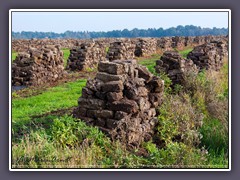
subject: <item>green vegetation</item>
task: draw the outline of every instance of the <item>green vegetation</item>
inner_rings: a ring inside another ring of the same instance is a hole
[[[194,155],[199,156],[199,154],[204,154],[202,163],[203,167],[216,168],[228,168],[228,92],[228,67],[226,62],[220,72],[203,71],[196,76],[186,77],[186,83],[182,86],[178,85],[173,92],[169,86],[165,87],[165,96],[164,101],[160,109],[158,133],[160,141],[165,143],[166,145],[176,143],[182,143],[191,150],[197,148],[202,150]],[[162,76],[166,83],[166,77]]]
[[[78,119],[73,118],[71,114],[75,106],[77,106],[77,100],[81,95],[82,87],[86,85],[86,80],[79,80],[43,90],[36,95],[24,98],[19,96],[16,92],[12,92],[12,168],[139,168],[143,167],[152,168],[228,168],[228,67],[227,62],[219,72],[212,72],[204,71],[195,76],[186,77],[188,81],[182,86],[177,84],[172,90],[171,85],[171,80],[164,74],[159,75],[165,82],[164,100],[158,117],[159,123],[156,130],[157,132],[151,141],[143,143],[141,147],[130,151],[118,141],[112,142],[106,135],[96,128],[90,126]],[[139,63],[145,66],[152,72],[156,74],[154,69],[155,61],[161,57],[156,54],[147,59],[139,59]]]
[[[66,48],[62,48],[64,49],[60,49],[63,51],[64,55],[64,67],[68,66],[67,65],[67,61],[70,54],[70,49]]]
[[[127,152],[122,148],[120,148],[120,143],[113,143],[100,131],[96,128],[88,126],[83,122],[78,121],[70,116],[65,115],[63,116],[48,116],[41,118],[34,119],[34,121],[29,128],[28,126],[29,132],[22,135],[19,141],[14,141],[12,146],[13,154],[13,167],[18,168],[83,168],[92,167],[109,168],[119,165],[124,160]],[[116,164],[112,164],[115,160]]]
[[[16,58],[18,54],[17,52],[13,51],[12,52],[12,60],[13,62]]]
[[[154,55],[150,55],[152,56],[146,59],[147,58],[139,58],[138,60],[139,64],[140,64],[147,67],[150,72],[154,74],[155,73],[155,69],[154,67],[156,64],[156,60],[160,59],[160,56],[162,55],[156,54],[152,54]]]
[[[32,116],[35,116],[44,114],[56,110],[69,108],[77,105],[77,100],[78,98],[81,94],[81,88],[85,86],[86,82],[86,80],[77,80],[79,81],[67,83],[63,85],[51,88],[50,88],[41,94],[38,95],[25,98],[16,98],[12,100],[12,121],[13,133],[17,131],[18,128],[23,126],[30,121],[31,121]]]
[[[158,141],[164,142],[166,145],[176,143],[175,141],[180,138],[188,148],[198,148],[202,150],[197,153],[203,154],[205,158],[204,163],[201,161],[205,168],[207,166],[210,168],[226,168],[228,165],[228,65],[226,61],[220,72],[206,71],[201,72],[196,76],[191,76],[187,77],[186,84],[183,86],[179,85],[175,85],[174,89],[170,88],[171,80],[164,74],[159,75],[165,82],[165,100],[160,109],[158,133]],[[140,60],[139,63],[148,67],[151,72],[156,74],[154,70],[155,63],[155,59],[147,59],[145,60]],[[178,52],[185,57],[193,49],[189,48]]]
[[[105,52],[108,53],[109,49],[109,47],[106,47]]]
[[[179,51],[180,56],[181,55],[185,58],[187,58],[187,54],[193,50],[193,48],[187,48],[181,51]]]

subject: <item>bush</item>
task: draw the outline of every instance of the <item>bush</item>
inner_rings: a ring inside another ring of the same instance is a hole
[[[171,143],[174,141],[179,141],[183,142],[188,145],[199,145],[201,136],[198,130],[202,125],[203,116],[201,112],[197,111],[197,109],[192,106],[190,96],[184,93],[180,95],[168,95],[167,99],[166,97],[160,109],[160,114],[158,118],[159,120],[159,124],[157,128],[158,133],[160,140],[165,142],[167,144]]]
[[[180,148],[175,151],[184,151],[184,149],[193,149],[202,148],[205,153],[207,167],[215,168],[217,167],[226,168],[228,165],[228,141],[229,143],[228,134],[228,67],[226,62],[219,72],[213,71],[208,71],[204,70],[197,74],[188,73],[184,78],[184,84],[180,85],[175,85],[173,89],[171,89],[171,82],[165,84],[164,102],[160,108],[159,123],[157,127],[157,137],[154,138],[156,142],[162,150],[176,147]],[[178,156],[173,159],[173,164]],[[167,79],[163,74],[163,80]],[[173,143],[177,143],[173,147]],[[207,156],[206,152],[210,152]],[[171,153],[163,151],[166,153]]]
[[[211,119],[214,118],[220,120],[225,130],[229,129],[228,128],[228,76],[227,65],[225,64],[219,72],[213,71],[203,71],[196,75],[185,77],[186,79],[184,86],[184,91],[191,95],[193,104],[196,108],[204,114],[207,119]]]

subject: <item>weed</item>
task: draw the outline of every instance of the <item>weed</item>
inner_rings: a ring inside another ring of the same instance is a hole
[[[167,144],[171,143],[174,141],[181,141],[185,143],[186,144],[194,146],[199,144],[200,143],[201,135],[198,131],[198,128],[202,126],[202,123],[203,115],[194,108],[191,103],[191,99],[189,95],[183,93],[180,95],[168,95],[168,96],[163,103],[160,109],[159,108],[160,114],[158,118],[159,118],[159,124],[157,128],[158,132],[159,138]]]

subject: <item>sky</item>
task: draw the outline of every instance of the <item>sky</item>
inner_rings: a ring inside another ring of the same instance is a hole
[[[62,33],[66,31],[102,31],[121,30],[126,29],[131,30],[134,28],[142,29],[153,28],[161,28],[166,29],[171,27],[175,27],[179,25],[194,25],[196,26],[214,28],[212,27],[223,28],[228,28],[228,12],[12,12],[12,31],[16,32],[27,31],[49,32]]]

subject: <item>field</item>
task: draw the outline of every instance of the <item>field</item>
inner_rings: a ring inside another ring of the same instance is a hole
[[[157,128],[157,135],[164,139],[165,143],[161,148],[156,142],[150,141],[142,144],[141,148],[130,151],[124,145],[117,141],[113,142],[103,133],[96,128],[86,125],[83,121],[73,118],[71,114],[73,110],[77,105],[77,100],[81,95],[82,88],[86,85],[87,78],[78,76],[69,82],[61,82],[54,86],[42,88],[29,88],[12,92],[12,168],[228,168],[228,63],[225,59],[225,64],[219,72],[212,72],[204,71],[193,77],[189,78],[185,86],[177,86],[173,89],[170,87],[171,83],[170,79],[164,74],[158,74],[165,82],[164,101],[160,110],[161,114],[158,117],[160,124]],[[152,73],[156,74],[154,68],[156,60],[160,58],[160,54],[153,54],[151,57],[138,59],[139,64],[146,66]],[[200,116],[203,117],[202,126],[196,129],[194,125]],[[178,52],[184,57],[192,49],[188,48]],[[64,53],[65,67],[69,51],[68,49],[63,49]],[[177,141],[176,135],[185,137],[184,141]],[[16,56],[15,51],[12,56],[13,61]]]

